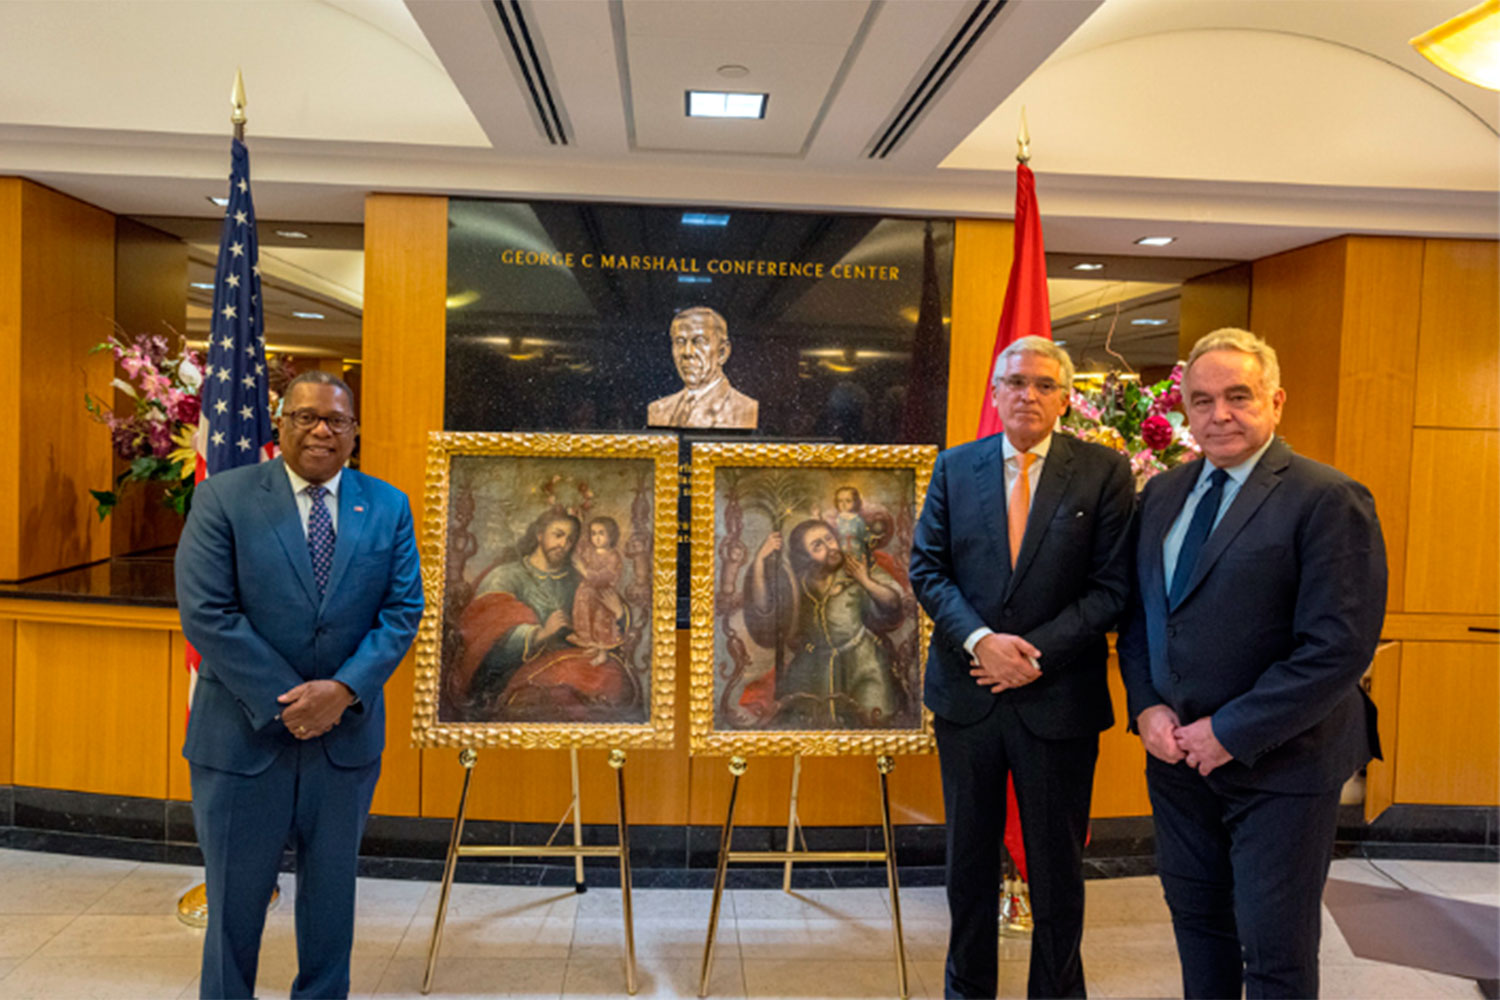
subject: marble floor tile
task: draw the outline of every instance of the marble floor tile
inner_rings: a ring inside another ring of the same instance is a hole
[[[741,919],[777,919],[786,918],[810,920],[869,919],[889,919],[888,890],[867,888],[795,890],[789,893],[779,890],[732,890],[727,894],[732,900],[734,916]]]
[[[23,959],[33,954],[67,926],[75,917],[64,914],[37,914],[33,915],[0,915],[0,959]]]
[[[635,920],[634,939],[637,956],[680,958],[702,957],[706,942],[707,924],[705,920],[674,920]],[[580,917],[574,924],[571,954],[572,958],[603,959],[624,956],[624,933],[621,918],[601,919]],[[732,957],[738,961],[740,951],[734,921],[721,921],[716,952],[723,957]]]
[[[1170,998],[1183,996],[1180,969],[1176,962],[1130,960],[1126,961],[1090,961],[1086,958],[1084,967],[1087,992],[1093,998]]]
[[[475,913],[449,914],[443,929],[439,954],[451,958],[496,959],[567,959],[571,946],[575,919],[572,915],[550,916],[543,911],[540,915],[515,915],[513,910],[502,908],[495,914]],[[396,958],[425,960],[431,940],[432,925],[419,914],[410,923],[396,950]]]
[[[22,962],[0,980],[0,997],[4,1000],[25,1000],[29,998],[68,998],[72,1000],[116,1000],[138,1000],[143,997],[175,997],[195,978],[199,970],[198,956],[34,956]]]
[[[861,921],[852,920],[832,921],[825,920],[809,921],[742,919],[737,921],[741,953],[746,961],[799,960],[824,960],[832,963],[894,960],[894,942],[889,920]]]
[[[1085,892],[1085,927],[1121,924],[1138,925],[1167,922],[1171,919],[1159,880],[1153,877],[1087,881]]]
[[[439,959],[435,972],[432,992],[425,1000],[457,1000],[461,998],[499,996],[559,998],[561,994],[568,962],[554,959],[520,958],[460,958]],[[423,1000],[420,989],[425,969],[425,959],[398,958],[390,962],[373,993],[375,997],[399,997],[408,1000]]]
[[[789,960],[753,959],[748,957],[744,961],[745,983],[748,997],[817,998],[870,997],[889,997],[897,994],[897,971],[893,958],[882,961]]]
[[[656,958],[637,962],[637,998],[696,997],[701,973],[701,957],[697,959],[679,958]],[[562,997],[621,997],[626,995],[623,958],[575,958],[568,962]],[[737,956],[731,960],[720,954],[716,959],[710,981],[709,996],[718,1000],[738,1000],[747,996],[743,969]]]
[[[195,959],[201,956],[203,930],[189,927],[178,920],[174,913],[157,915],[105,915],[85,914],[77,917],[38,949],[38,955],[44,957],[133,957],[137,958],[176,957]]]
[[[1433,990],[1428,996],[1448,998],[1468,998],[1468,1000],[1481,1000],[1483,994],[1475,980],[1471,979],[1449,976],[1423,970],[1422,973],[1425,979],[1432,984]]]
[[[80,914],[100,900],[124,878],[130,869],[70,871],[67,867],[52,869],[27,867],[6,873],[4,892],[0,892],[0,914]]]
[[[705,889],[638,889],[632,891],[632,910],[637,923],[658,919],[697,920],[706,928],[712,905],[712,891]],[[577,915],[581,918],[621,919],[623,908],[621,891],[617,889],[591,889],[581,896],[563,889],[575,903]],[[731,893],[727,893],[721,908],[721,920],[731,917],[734,913]]]
[[[1419,970],[1382,963],[1359,963],[1361,964],[1324,966],[1320,970],[1320,996],[1326,1000],[1388,1000],[1440,996],[1439,985]]]
[[[89,914],[140,915],[175,914],[178,902],[184,893],[203,882],[203,870],[197,867],[142,864],[125,875],[87,908]]]
[[[941,887],[925,887],[903,888],[900,893],[903,920],[948,921],[949,913],[946,896],[946,890]]]

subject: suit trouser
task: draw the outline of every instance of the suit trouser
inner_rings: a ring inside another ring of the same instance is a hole
[[[935,718],[946,818],[946,879],[951,925],[945,977],[946,997],[995,997],[998,985],[998,925],[1001,854],[1006,817],[1006,776],[1013,773],[1022,827],[1034,923],[1028,982],[1029,997],[1084,997],[1085,989],[1080,951],[1084,911],[1082,853],[1087,834],[1094,768],[1098,751],[1098,735],[1062,740],[1041,739],[1033,734],[1003,697],[986,718],[966,726]]]
[[[208,915],[200,983],[200,998],[247,998],[254,995],[261,937],[283,850],[290,845],[296,856],[295,922],[299,970],[291,989],[291,997],[347,997],[353,932],[358,847],[380,769],[380,759],[359,768],[342,768],[330,763],[318,738],[286,746],[267,770],[249,777],[191,764],[194,820],[205,863]]]
[[[1185,998],[1239,998],[1242,987],[1247,998],[1318,996],[1322,896],[1334,845],[1340,789],[1303,796],[1239,788],[1199,774],[1185,763],[1170,765],[1148,756],[1147,777],[1155,824],[1158,868],[1172,917],[1182,968]]]

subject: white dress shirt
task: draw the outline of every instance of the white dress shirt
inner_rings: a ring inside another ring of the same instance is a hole
[[[1163,581],[1170,591],[1179,555],[1189,526],[1200,501],[1210,487],[1210,478],[1216,466],[1206,460],[1202,464],[1199,477],[1163,541]],[[1210,534],[1230,508],[1237,494],[1274,439],[1274,434],[1250,458],[1235,466],[1224,469],[1228,477],[1224,485],[1219,507]]]
[[[312,500],[306,490],[311,484],[297,473],[283,461],[298,509],[305,538],[308,531]],[[341,482],[342,468],[333,477],[321,485],[328,491],[324,499],[324,505],[328,510],[333,528],[336,534],[338,525],[338,492]]]

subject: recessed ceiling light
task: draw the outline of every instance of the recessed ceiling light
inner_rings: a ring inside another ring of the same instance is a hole
[[[686,114],[691,117],[758,119],[763,118],[768,100],[768,93],[746,93],[690,90],[686,92]]]
[[[727,226],[730,218],[729,214],[718,214],[695,212],[687,212],[682,215],[681,224],[693,226],[709,226],[722,227]]]
[[[313,320],[322,320],[326,318],[324,314],[315,312],[293,311],[292,314],[295,318]]]
[[[214,286],[212,283],[198,282],[190,282],[190,287],[205,290],[213,290]]]
[[[1103,314],[1099,312],[1088,314],[1085,318],[1090,321],[1095,320],[1101,318]]]
[[[718,67],[717,72],[721,77],[732,79],[737,79],[742,78],[748,75],[749,71],[748,67],[738,64],[726,64]]]
[[[310,237],[304,232],[293,230],[281,230],[279,229],[274,231],[277,236],[290,239],[307,239]]]
[[[1066,346],[1067,342],[1066,340],[1055,340],[1054,344],[1058,346]]]
[[[711,283],[712,279],[706,276],[692,275],[679,275],[676,280],[680,283],[694,284],[701,283]]]
[[[1166,325],[1169,320],[1160,318],[1137,318],[1131,320],[1131,325],[1138,326],[1145,326],[1154,327]]]
[[[219,207],[225,207],[228,205],[229,199],[226,197],[206,196],[210,202]]]
[[[1096,262],[1081,262],[1073,265],[1072,269],[1076,271],[1098,271],[1103,269],[1105,264]]]
[[[1138,239],[1134,241],[1136,245],[1149,246],[1155,247],[1166,246],[1174,242],[1176,238],[1171,236],[1146,236]]]

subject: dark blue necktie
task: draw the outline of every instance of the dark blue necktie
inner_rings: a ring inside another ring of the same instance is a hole
[[[332,564],[335,544],[335,533],[330,513],[323,499],[329,493],[325,486],[311,485],[306,488],[311,504],[308,521],[307,541],[314,575],[320,599],[325,592]]]
[[[1203,546],[1211,534],[1219,509],[1228,475],[1223,469],[1217,468],[1210,474],[1210,486],[1198,503],[1179,552],[1169,591],[1169,607],[1175,606],[1183,595],[1192,576]]]

